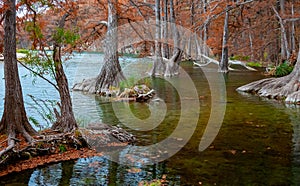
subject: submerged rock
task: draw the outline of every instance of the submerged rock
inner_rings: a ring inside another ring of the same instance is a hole
[[[101,123],[91,123],[85,128],[81,128],[80,130],[84,139],[85,139],[90,146],[97,149],[98,147],[111,146],[111,144],[115,144],[116,145],[122,143],[131,144],[135,142],[136,140],[135,136],[134,136],[123,129],[122,128]]]

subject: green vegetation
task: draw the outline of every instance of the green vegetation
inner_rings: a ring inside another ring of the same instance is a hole
[[[35,97],[31,95],[28,95],[31,99],[33,103],[27,103],[30,107],[36,111],[36,115],[37,113],[43,120],[44,121],[42,125],[35,117],[31,116],[28,118],[31,124],[32,124],[35,126],[40,128],[40,130],[42,130],[50,127],[54,123],[56,119],[55,115],[53,111],[56,106],[56,100],[43,100]]]
[[[31,124],[35,126],[40,128],[41,131],[42,129],[41,127],[40,124],[37,119],[31,116],[29,116],[28,119]]]
[[[162,184],[160,180],[153,180],[149,182],[144,181],[139,184],[139,185],[148,186],[161,186]]]
[[[58,43],[71,44],[69,45],[75,46],[76,42],[76,41],[80,39],[80,36],[75,29],[73,32],[73,30],[69,30],[61,28],[57,28],[56,31],[53,36],[54,40]]]
[[[136,85],[143,85],[141,84],[148,86],[146,87],[151,87],[151,79],[149,77],[138,80],[135,79],[135,77],[130,77],[125,80],[120,82],[119,87],[120,85],[120,90],[122,91],[126,88],[130,88]]]
[[[40,53],[35,51],[31,52],[29,52],[25,58],[23,58],[24,63],[26,63],[31,69],[35,69],[34,70],[37,74],[33,74],[35,77],[38,73],[39,75],[43,75],[48,74],[53,75],[53,73],[51,73],[53,70],[53,61],[51,57],[49,56],[44,55],[44,53]],[[54,76],[53,77],[54,79]]]
[[[259,62],[249,62],[248,61],[247,66],[252,67],[263,67],[261,63]]]
[[[27,49],[17,49],[17,53],[29,54],[29,50]]]
[[[280,77],[285,76],[289,74],[293,71],[293,66],[289,65],[285,60],[285,62],[276,67],[276,69],[274,75],[276,77]]]
[[[237,60],[242,61],[246,61],[250,60],[250,56],[244,56],[236,55],[231,57],[230,56],[230,60]]]
[[[61,144],[59,146],[59,151],[62,153],[67,151],[67,149],[65,145]]]
[[[33,40],[37,39],[41,39],[43,38],[43,34],[41,29],[39,25],[38,26],[36,22],[28,21],[29,22],[25,22],[25,31],[27,31],[29,33],[34,33],[31,37],[30,39]]]

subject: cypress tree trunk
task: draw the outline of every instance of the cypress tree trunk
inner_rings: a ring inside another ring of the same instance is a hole
[[[229,17],[228,6],[226,7],[226,11],[224,23],[223,39],[222,48],[222,57],[219,66],[219,72],[222,72],[227,73],[229,71],[228,68],[228,37],[228,21]]]
[[[104,43],[104,64],[98,76],[95,78],[84,80],[80,83],[76,83],[72,89],[75,90],[84,91],[90,93],[110,94],[110,87],[119,85],[120,81],[124,80],[125,78],[122,72],[121,67],[119,63],[118,56],[118,38],[117,34],[118,18],[117,12],[116,5],[118,1],[116,0],[108,0],[108,13],[107,32],[106,37]]]
[[[108,3],[108,13],[107,32],[105,40],[104,57],[104,64],[99,75],[98,75],[96,83],[96,87],[95,91],[99,93],[105,93],[109,92],[109,88],[113,86],[118,86],[118,85],[120,81],[125,79],[121,70],[121,67],[119,63],[118,56],[118,38],[117,34],[118,19],[116,7],[117,0],[109,0]]]
[[[239,91],[248,92],[253,92],[261,96],[266,97],[277,99],[283,99],[288,103],[295,103],[299,104],[300,102],[300,51],[299,49],[297,61],[294,67],[294,70],[288,75],[283,77],[277,78],[269,78],[256,81],[243,86],[238,88],[237,90]]]
[[[180,48],[180,37],[179,32],[176,26],[175,14],[173,0],[170,0],[170,19],[173,38],[173,46],[174,44],[173,54],[171,58],[167,60],[164,60],[164,63],[166,67],[164,72],[164,76],[173,76],[179,74],[179,64],[181,60],[183,51]]]
[[[160,7],[160,0],[155,0],[155,16],[156,20],[155,21],[156,25],[155,38],[155,55],[152,69],[150,73],[150,75],[152,75],[153,76],[162,74],[163,70],[164,71],[162,62],[161,45],[160,38],[161,40],[161,24]]]
[[[61,105],[60,103],[60,110],[61,112],[59,116],[57,113],[57,119],[56,123],[52,126],[52,129],[57,130],[64,132],[69,132],[77,128],[78,128],[73,112],[71,98],[69,90],[68,83],[63,67],[61,59],[61,44],[56,41],[55,42],[53,52],[53,58],[55,69],[55,77],[59,91]],[[64,28],[65,21],[68,16],[66,13],[60,21],[58,27],[62,29]]]
[[[168,27],[169,23],[168,22],[168,0],[163,0],[163,5],[164,3],[163,10],[163,14],[164,16],[162,17],[163,23],[162,28],[161,26],[163,41],[165,42],[162,45],[162,57],[167,58],[171,57],[170,56],[169,51],[169,46],[167,42],[168,42],[168,36],[169,32]]]
[[[12,148],[15,144],[16,134],[20,133],[25,137],[27,141],[31,142],[32,140],[31,135],[35,134],[36,132],[32,127],[28,121],[24,105],[22,90],[19,77],[17,64],[16,53],[16,11],[15,0],[11,0],[9,1],[4,1],[4,6],[8,7],[5,13],[5,17],[4,22],[5,25],[4,29],[5,33],[4,42],[4,65],[5,87],[5,93],[4,110],[2,118],[0,123],[0,127],[1,133],[8,134],[8,145],[7,149],[0,152],[0,155],[6,151]]]

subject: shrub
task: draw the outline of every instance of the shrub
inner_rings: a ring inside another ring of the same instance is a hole
[[[276,77],[280,77],[285,76],[291,73],[293,69],[293,66],[291,66],[286,62],[283,63],[276,67],[276,69],[274,75]]]

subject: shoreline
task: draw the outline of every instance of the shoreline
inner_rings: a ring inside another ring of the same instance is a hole
[[[26,57],[26,54],[22,53],[16,53],[17,57],[17,59],[20,59]],[[4,62],[4,58],[3,54],[0,54],[0,62]]]
[[[19,142],[18,146],[15,150],[18,155],[18,159],[15,159],[14,152],[9,152],[5,154],[8,158],[12,157],[12,159],[7,161],[4,158],[0,163],[0,177],[16,172],[23,171],[29,169],[34,169],[40,166],[46,166],[53,163],[57,163],[65,161],[74,160],[81,158],[85,158],[97,156],[103,156],[106,151],[103,148],[105,147],[109,149],[120,148],[127,146],[134,142],[129,139],[132,136],[123,129],[110,126],[105,124],[95,123],[90,126],[90,128],[79,128],[80,136],[76,132],[68,134],[66,133],[57,133],[49,129],[40,132],[39,135],[33,137],[37,142],[42,137],[50,139],[44,140],[36,144],[28,144],[22,136],[18,136]],[[5,142],[0,147],[0,151],[7,147],[6,135],[0,135],[0,141]],[[115,134],[116,132],[120,135],[129,137],[127,141],[121,141]],[[73,138],[76,137],[76,145],[73,140],[68,140]],[[50,140],[51,138],[55,139],[56,144]],[[61,134],[65,134],[60,139],[56,136],[61,136]],[[41,149],[48,150],[47,151],[38,151]],[[30,151],[30,149],[35,149],[35,151]]]

